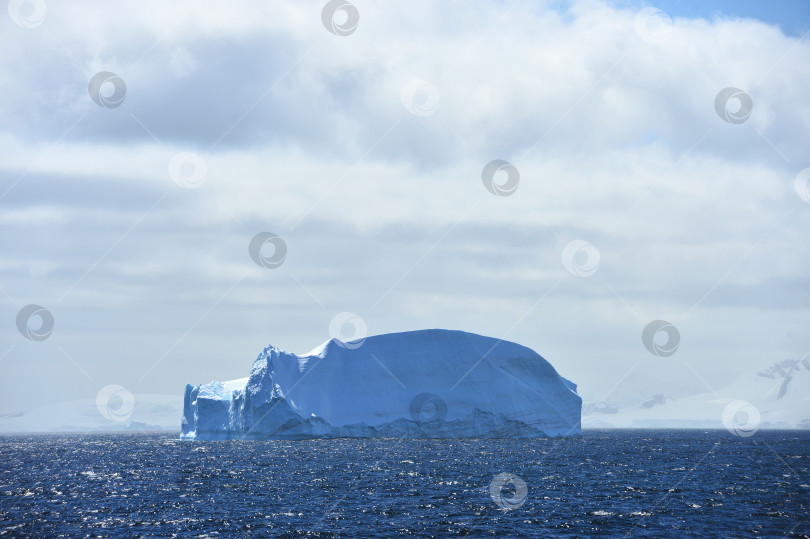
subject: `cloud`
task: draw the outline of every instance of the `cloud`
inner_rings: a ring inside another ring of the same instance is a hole
[[[318,2],[279,6],[258,2],[231,10],[214,3],[143,3],[138,9],[78,2],[50,8],[41,26],[28,29],[3,22],[0,196],[2,306],[8,320],[26,303],[43,304],[53,310],[57,327],[48,341],[16,347],[3,361],[15,374],[3,388],[5,409],[31,398],[21,388],[40,382],[54,390],[54,399],[84,397],[56,378],[43,381],[39,361],[65,361],[60,345],[101,385],[114,382],[139,392],[173,392],[187,382],[238,376],[265,341],[296,351],[306,351],[328,336],[328,322],[336,312],[353,311],[365,319],[371,333],[436,326],[465,329],[518,341],[547,356],[589,395],[614,385],[631,359],[647,359],[639,335],[648,321],[664,317],[680,327],[684,345],[674,359],[702,365],[719,385],[735,371],[810,349],[805,335],[808,250],[799,231],[808,229],[810,207],[794,192],[793,179],[805,163],[810,121],[808,43],[754,19],[672,17],[664,40],[638,34],[636,10],[585,0],[558,7],[558,3],[506,6],[495,2],[357,4],[361,23],[350,36],[336,36],[323,28]],[[249,239],[265,230],[283,237],[289,256],[278,270],[259,268],[247,254]],[[495,158],[513,163],[521,181],[511,196],[495,197],[482,185],[482,168]],[[563,267],[562,249],[574,239],[594,244],[600,264],[591,277],[575,277]],[[121,105],[105,109],[88,96],[88,81],[101,70],[117,74],[127,84]],[[717,96],[726,87],[740,88],[754,104],[743,123],[725,122],[714,108]],[[185,189],[170,176],[170,162],[181,152],[193,152],[206,166],[195,189]],[[13,322],[0,329],[5,341],[19,341]],[[116,371],[118,347],[126,367]],[[786,341],[783,328],[797,328]]]

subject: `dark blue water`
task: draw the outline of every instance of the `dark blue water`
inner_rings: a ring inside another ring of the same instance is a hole
[[[649,537],[810,536],[810,432],[759,432],[751,438],[737,438],[725,431],[591,431],[578,438],[538,440],[377,440],[180,442],[174,434],[23,435],[0,437],[0,535],[14,537],[118,537],[122,536],[215,537],[526,536],[578,537],[599,535]],[[524,503],[511,510],[501,509],[490,495],[490,481],[499,473],[513,473],[527,484],[524,496],[513,481],[499,491],[504,499]]]

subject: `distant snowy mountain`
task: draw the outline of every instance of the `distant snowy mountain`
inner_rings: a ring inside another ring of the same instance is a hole
[[[694,395],[676,396],[661,394],[651,395],[635,404],[621,406],[607,402],[593,401],[583,403],[582,428],[629,428],[634,427],[659,428],[723,428],[727,425],[729,418],[741,410],[747,414],[753,414],[749,421],[756,422],[757,428],[810,428],[810,360],[786,359],[746,373],[732,384],[714,391],[704,391]],[[724,425],[724,414],[727,421]]]
[[[75,400],[36,408],[29,411],[0,414],[0,432],[7,433],[42,432],[98,432],[109,431],[180,430],[179,416],[182,411],[182,398],[176,395],[144,394],[129,395],[131,401],[122,402],[113,398],[100,403],[98,398]]]
[[[621,409],[642,407],[647,402],[647,407],[663,404],[663,401],[687,397],[705,392],[708,388],[701,380],[689,373],[685,377],[682,369],[677,369],[672,366],[666,367],[661,365],[642,364],[633,368],[606,391],[605,387],[602,395],[593,387],[582,388],[583,396],[583,415],[588,415],[592,412],[592,408],[605,410],[610,414]],[[612,371],[605,375],[615,375]]]

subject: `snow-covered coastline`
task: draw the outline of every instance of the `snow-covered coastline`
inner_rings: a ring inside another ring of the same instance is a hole
[[[645,385],[636,380],[631,380],[630,384],[637,386],[640,390],[611,396],[607,399],[586,401],[583,405],[582,424],[584,429],[661,428],[680,429],[685,428],[728,429],[729,418],[741,414],[737,421],[747,422],[758,429],[810,429],[810,359],[782,359],[764,367],[747,371],[731,384],[714,389],[704,384],[703,390],[678,394],[676,385],[657,384],[654,394],[648,392],[642,399]]]

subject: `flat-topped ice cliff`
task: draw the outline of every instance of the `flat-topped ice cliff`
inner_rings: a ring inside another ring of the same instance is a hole
[[[426,438],[566,436],[580,433],[581,400],[573,383],[560,376],[549,362],[532,350],[515,343],[460,331],[434,329],[380,335],[348,343],[333,339],[305,355],[290,353],[268,345],[254,362],[248,378],[186,387],[181,436],[188,439],[291,439],[347,437],[393,437]]]

